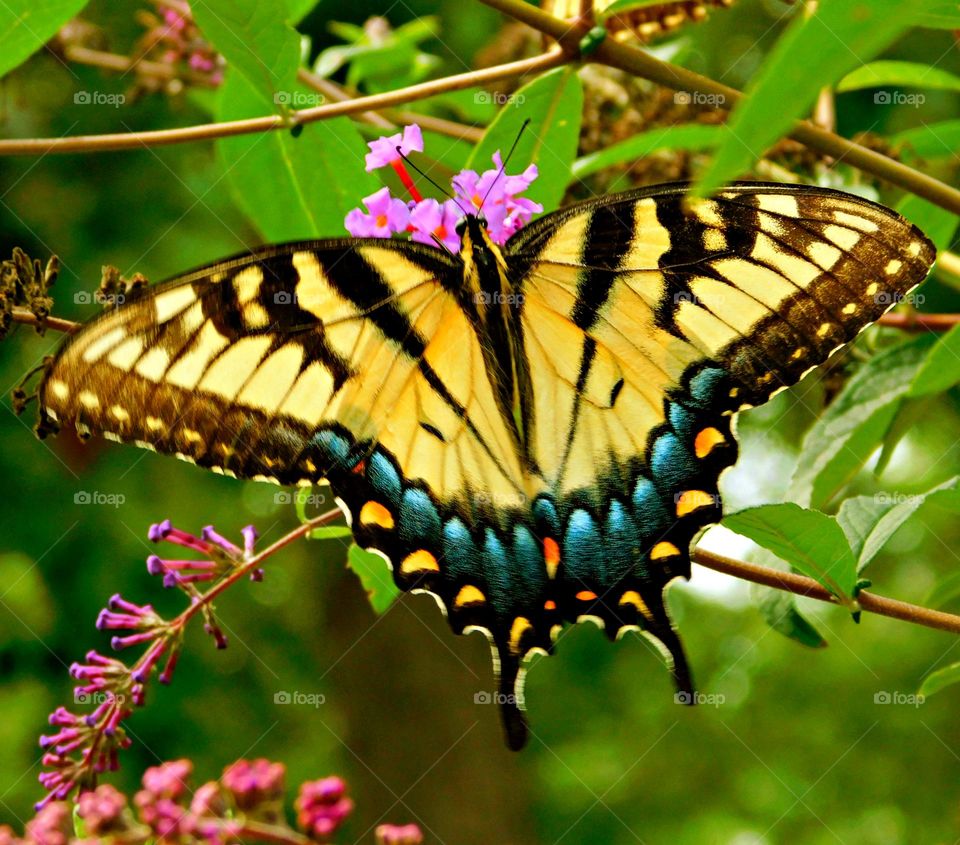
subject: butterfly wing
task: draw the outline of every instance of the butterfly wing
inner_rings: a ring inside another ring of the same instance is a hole
[[[684,205],[685,185],[670,185],[608,197],[551,214],[520,231],[507,245],[507,256],[520,282],[524,346],[532,389],[531,453],[544,478],[551,515],[548,529],[557,540],[556,591],[566,618],[596,617],[612,637],[638,625],[666,651],[680,691],[690,700],[692,687],[680,644],[669,623],[661,594],[672,578],[689,575],[691,541],[707,525],[721,518],[718,477],[737,457],[730,416],[742,406],[764,402],[775,391],[794,382],[886,311],[927,275],[935,249],[916,228],[888,209],[837,191],[747,183],[729,187],[714,198]]]

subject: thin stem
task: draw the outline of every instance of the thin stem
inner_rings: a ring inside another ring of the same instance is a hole
[[[960,314],[952,313],[891,312],[882,316],[877,322],[881,325],[901,329],[905,331],[920,332],[926,331],[933,332],[944,332],[949,330],[960,323]]]
[[[76,331],[81,327],[82,323],[52,316],[48,316],[44,322],[47,328],[66,333],[72,333]],[[22,308],[14,307],[11,314],[13,322],[29,325],[35,325],[39,322],[36,316],[31,312]]]
[[[841,605],[840,600],[814,580],[805,576],[790,572],[784,572],[767,567],[732,559],[697,548],[692,555],[694,562],[711,569],[748,581],[832,604]],[[881,596],[864,590],[857,595],[857,601],[861,609],[872,613],[954,633],[960,634],[960,616],[915,605]]]
[[[548,69],[568,61],[562,50],[553,50],[539,56],[446,77],[392,91],[292,112],[288,115],[269,115],[241,120],[191,126],[176,129],[83,136],[69,136],[54,138],[14,139],[0,140],[0,155],[43,155],[55,153],[99,152],[169,145],[261,132],[278,130],[344,115],[352,115],[396,106],[442,93],[474,87],[502,79]]]
[[[916,194],[956,214],[960,214],[960,191],[910,167],[805,121],[797,121],[789,136],[811,149],[844,162]],[[649,53],[626,45],[607,37],[591,55],[590,60],[618,68],[672,89],[713,96],[725,108],[730,109],[743,99],[742,92],[684,68],[659,60]],[[500,11],[555,39],[571,57],[578,55],[580,41],[586,34],[586,28],[580,23],[562,21],[521,0],[479,0],[484,4]]]

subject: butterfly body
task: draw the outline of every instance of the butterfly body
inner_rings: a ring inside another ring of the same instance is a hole
[[[613,638],[640,629],[665,651],[679,690],[693,701],[690,673],[664,603],[664,589],[674,578],[690,576],[690,544],[700,532],[722,516],[717,478],[738,456],[731,418],[741,407],[761,403],[843,345],[925,277],[934,249],[917,229],[882,206],[828,190],[745,183],[726,188],[716,199],[687,204],[682,185],[661,186],[576,205],[535,221],[499,247],[476,216],[464,218],[460,255],[400,240],[342,239],[270,247],[187,274],[94,321],[65,345],[46,374],[40,393],[46,428],[65,423],[179,456],[219,472],[291,485],[328,481],[342,503],[358,543],[385,555],[402,590],[427,590],[438,597],[455,632],[485,631],[493,644],[508,743],[523,745],[522,663],[531,653],[549,652],[565,624],[590,618]]]

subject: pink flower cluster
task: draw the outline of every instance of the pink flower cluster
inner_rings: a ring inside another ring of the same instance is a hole
[[[272,845],[304,845],[305,841],[329,843],[353,811],[353,801],[346,796],[346,785],[340,777],[332,776],[302,783],[296,803],[298,827],[302,834],[288,824],[283,808],[285,771],[283,764],[264,759],[236,761],[225,769],[219,780],[209,781],[193,791],[190,785],[193,768],[191,760],[183,759],[148,768],[142,778],[142,788],[133,796],[132,807],[126,796],[108,784],[80,793],[74,814],[66,801],[47,802],[26,825],[22,839],[9,826],[0,826],[0,845],[146,845],[151,842],[185,845],[222,845],[239,842],[260,842]],[[381,825],[376,832],[377,842],[386,845],[418,845],[424,841],[419,826],[411,825]]]
[[[420,127],[415,124],[403,128],[403,132],[369,142],[370,151],[366,156],[366,170],[370,171],[387,166],[391,166],[414,198],[408,202],[394,197],[386,187],[363,199],[366,210],[352,209],[345,218],[346,229],[356,237],[386,237],[408,233],[414,242],[440,244],[453,253],[460,252],[460,238],[456,231],[456,223],[467,214],[484,214],[489,235],[495,243],[502,244],[536,214],[543,210],[542,205],[520,195],[528,189],[539,173],[532,163],[520,174],[506,175],[499,150],[492,155],[493,168],[482,173],[466,169],[452,178],[453,197],[442,202],[420,197],[404,165],[404,158],[411,152],[422,152],[424,147]]]

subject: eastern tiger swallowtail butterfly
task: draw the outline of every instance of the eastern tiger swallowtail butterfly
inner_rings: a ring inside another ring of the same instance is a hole
[[[183,275],[92,321],[62,346],[41,385],[41,431],[63,424],[180,457],[219,473],[295,486],[328,480],[348,518],[357,542],[386,556],[400,589],[427,590],[439,599],[455,632],[484,631],[491,639],[508,744],[518,749],[526,739],[522,692],[522,663],[534,652],[549,653],[565,623],[593,618],[611,638],[639,629],[664,651],[679,691],[694,699],[690,671],[663,601],[667,584],[690,573],[689,545],[704,527],[719,520],[718,475],[737,458],[731,416],[801,378],[925,279],[936,250],[918,229],[883,206],[828,189],[741,182],[706,200],[685,202],[685,185],[663,185],[580,203],[535,220],[499,248],[488,236],[481,216],[464,216],[460,255],[408,241],[375,239],[322,240],[266,247]]]

